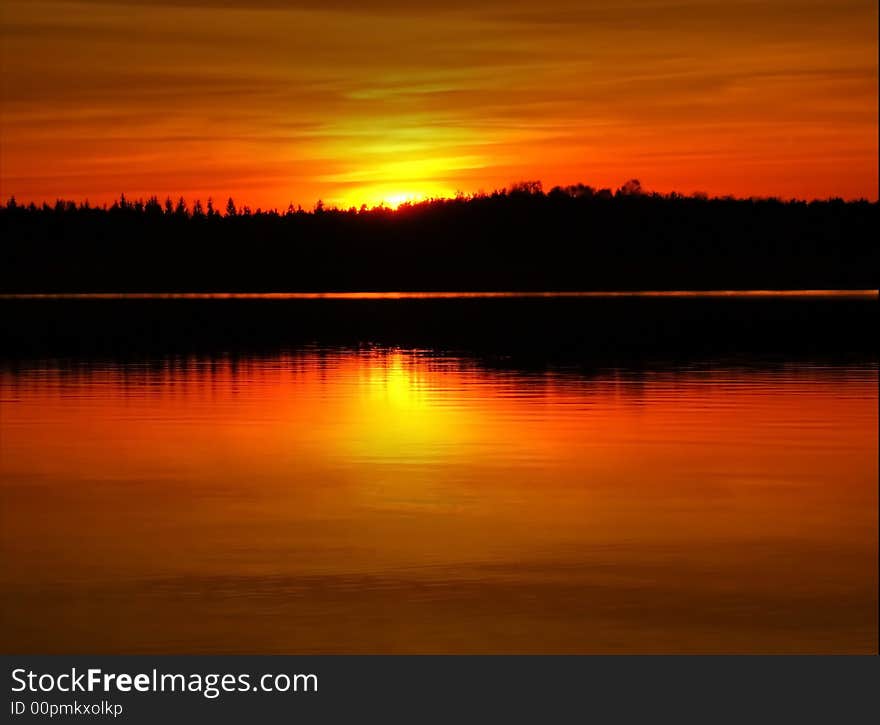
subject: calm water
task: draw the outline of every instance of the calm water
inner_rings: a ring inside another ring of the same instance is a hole
[[[4,555],[0,593],[5,650],[75,652],[508,652],[877,651],[878,373],[876,363],[682,366],[652,370],[607,369],[588,375],[565,370],[526,371],[485,366],[473,359],[380,345],[228,358],[222,355],[63,365],[44,360],[0,368],[0,539]]]

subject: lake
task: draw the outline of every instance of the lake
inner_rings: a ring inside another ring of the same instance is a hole
[[[3,351],[0,355],[0,540],[3,552],[0,604],[5,652],[125,653],[878,652],[878,362],[871,329],[877,320],[877,292],[858,295],[729,295],[646,297],[339,299],[8,299],[0,301]]]

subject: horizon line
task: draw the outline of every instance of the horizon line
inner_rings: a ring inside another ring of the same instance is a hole
[[[835,297],[866,298],[880,296],[880,289],[809,289],[779,290],[761,289],[757,290],[675,290],[611,291],[362,291],[310,292],[121,292],[75,293],[0,293],[0,300],[135,300],[164,299],[197,300],[219,299],[238,300],[258,299],[263,300],[377,300],[440,299],[543,298],[651,298],[662,297],[673,298],[696,297],[712,298],[735,297]]]
[[[553,186],[547,191],[540,180],[524,180],[488,191],[482,189],[470,192],[457,191],[451,195],[420,195],[416,192],[397,202],[386,200],[370,204],[365,201],[358,205],[332,201],[326,202],[319,196],[309,208],[290,200],[286,206],[253,206],[247,203],[235,207],[237,213],[246,210],[250,213],[277,213],[327,211],[394,210],[441,202],[477,200],[511,195],[538,196],[564,195],[572,198],[587,197],[603,198],[625,196],[673,200],[778,202],[783,203],[825,203],[832,202],[880,204],[880,196],[873,198],[866,195],[849,197],[831,195],[822,197],[787,197],[779,195],[761,195],[739,196],[732,194],[711,194],[698,190],[687,193],[675,190],[661,191],[644,189],[637,179],[633,178],[616,188],[592,186],[583,182]],[[110,202],[91,203],[88,196],[78,198],[57,196],[53,200],[47,197],[19,200],[12,192],[0,206],[0,210],[8,208],[14,203],[16,207],[28,209],[34,206],[38,209],[55,208],[60,204],[67,206],[72,204],[78,209],[109,210],[123,202],[127,205],[145,205],[155,202],[164,208],[169,202],[176,208],[182,201],[186,206],[187,213],[192,213],[189,203],[202,205],[202,197],[188,198],[184,195],[158,194],[127,196],[123,191]],[[226,217],[225,209],[231,201],[235,204],[233,195],[224,194],[217,198],[223,207],[224,213],[215,207],[215,213]],[[215,201],[213,194],[205,197],[204,206]]]

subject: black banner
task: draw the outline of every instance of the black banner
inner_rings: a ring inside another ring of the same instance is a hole
[[[779,657],[629,656],[625,657],[557,656],[120,656],[68,657],[22,656],[3,658],[8,694],[5,708],[9,722],[123,722],[127,723],[244,722],[498,722],[643,722],[658,719],[671,722],[850,722],[873,721],[877,714],[876,682],[880,681],[878,657]]]

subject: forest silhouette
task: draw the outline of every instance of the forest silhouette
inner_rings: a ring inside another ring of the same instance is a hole
[[[13,197],[0,211],[0,291],[7,293],[74,292],[269,291],[663,290],[740,289],[861,289],[877,287],[878,247],[878,202],[833,200],[807,202],[645,193],[634,179],[614,191],[581,184],[544,191],[540,182],[523,182],[496,192],[402,204],[397,208],[329,208],[319,201],[311,211],[290,205],[285,211],[239,208],[231,198],[219,212],[214,201],[120,200],[101,207],[61,200],[52,205],[18,204]]]

